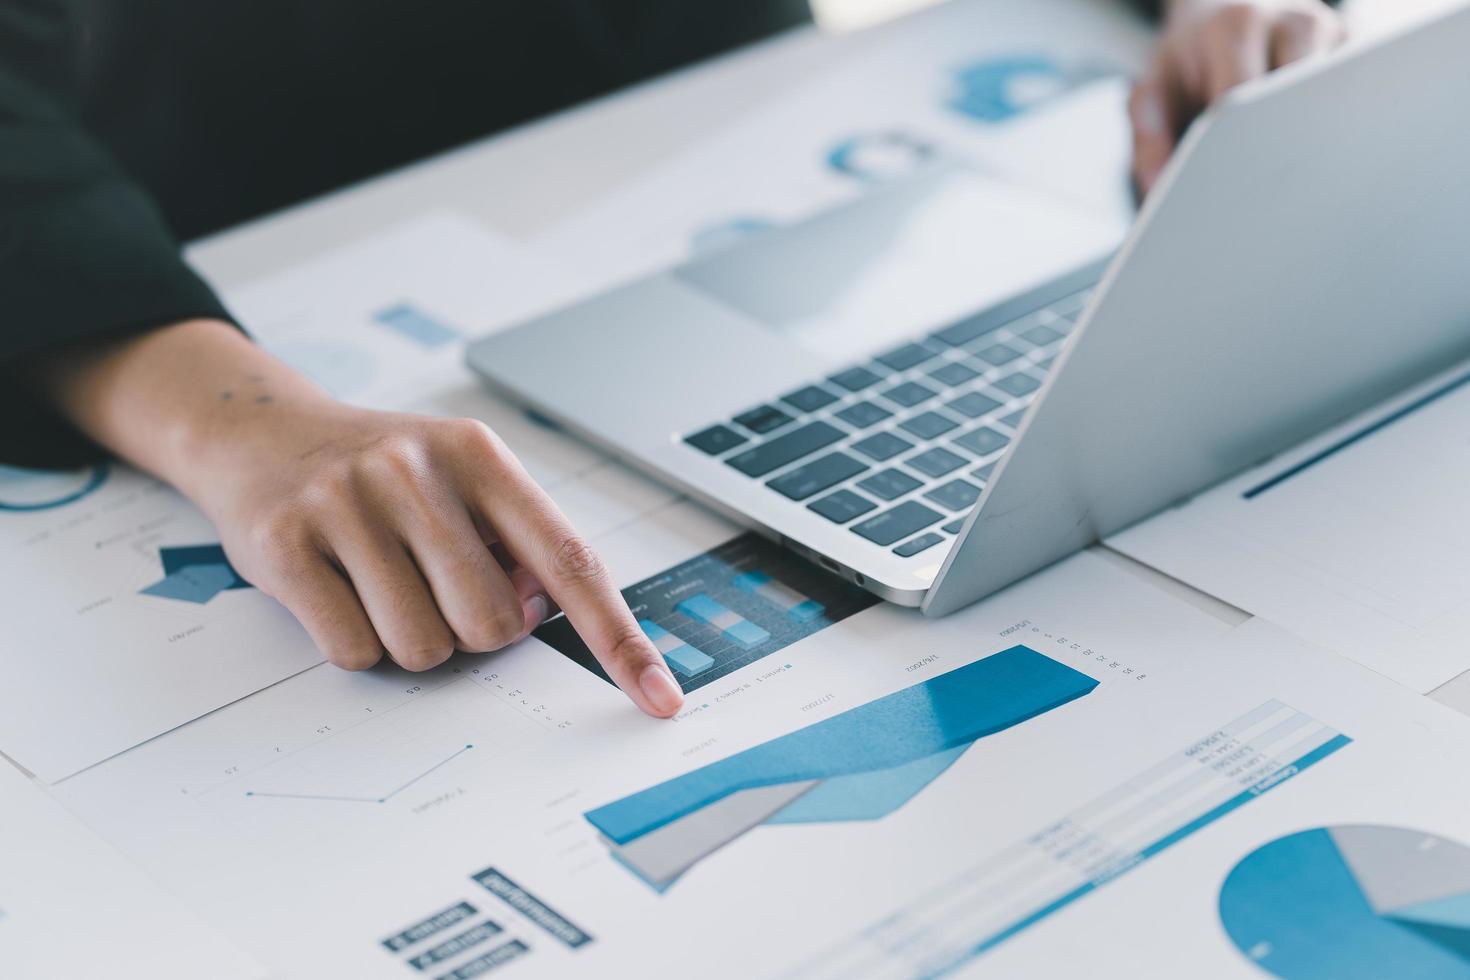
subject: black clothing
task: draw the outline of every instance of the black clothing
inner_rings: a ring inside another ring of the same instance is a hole
[[[196,317],[225,317],[218,299],[180,259],[178,243],[778,31],[809,19],[806,0],[218,0],[0,0],[0,370],[42,350]],[[0,460],[37,465],[71,462],[88,448],[39,408],[12,371],[0,373]]]

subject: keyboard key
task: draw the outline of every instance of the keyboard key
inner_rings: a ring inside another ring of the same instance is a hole
[[[803,500],[846,480],[867,469],[869,465],[837,451],[799,466],[768,482],[767,486],[792,500]]]
[[[913,447],[912,443],[890,432],[881,432],[867,438],[853,443],[850,448],[877,461],[885,461]]]
[[[984,347],[974,353],[976,357],[993,366],[1002,366],[1020,357],[1021,353],[1013,348],[1004,344],[997,343]]]
[[[900,423],[900,427],[922,439],[932,439],[957,427],[958,423],[937,413],[931,411],[922,413]]]
[[[950,534],[958,534],[963,528],[965,521],[969,518],[967,513],[942,526],[942,530]]]
[[[934,333],[932,337],[951,346],[958,347],[975,340],[993,331],[1003,324],[985,314],[981,314],[950,326]]]
[[[858,494],[845,489],[839,490],[808,505],[809,509],[837,524],[844,524],[874,509],[877,505]]]
[[[905,558],[914,556],[943,541],[943,536],[934,532],[930,532],[911,540],[893,549],[894,553]]]
[[[1009,414],[999,419],[1000,422],[1014,430],[1018,429],[1021,422],[1026,415],[1027,409],[1022,409]]]
[[[944,448],[934,448],[905,460],[907,465],[931,477],[941,477],[964,465],[967,461],[962,457]]]
[[[831,382],[851,392],[858,392],[866,389],[883,379],[880,375],[866,368],[858,366],[838,373],[828,378]]]
[[[956,479],[927,492],[923,496],[952,511],[962,511],[973,505],[980,496],[981,488],[962,479]]]
[[[1092,289],[1086,289],[1054,303],[1049,308],[1059,316],[1074,319],[1081,313],[1092,294]]]
[[[748,441],[746,437],[723,425],[715,425],[686,437],[683,442],[710,455],[718,455]]]
[[[1044,372],[1049,372],[1056,360],[1055,356],[1051,356],[1039,361],[1036,366]]]
[[[894,371],[905,371],[937,356],[936,352],[918,343],[910,343],[877,357],[876,360]]]
[[[949,387],[957,387],[979,376],[979,372],[957,361],[951,361],[929,372],[929,376]]]
[[[1016,397],[1021,397],[1031,393],[1038,389],[1041,384],[1039,380],[1027,374],[1021,373],[1015,373],[1001,378],[994,383],[994,387]]]
[[[986,426],[982,426],[954,438],[952,442],[979,457],[988,456],[1004,448],[1010,441],[1009,437],[1002,434],[996,430]]]
[[[814,412],[838,400],[837,396],[815,385],[809,385],[798,390],[782,396],[781,400],[805,413]]]
[[[1039,325],[1023,331],[1020,336],[1038,347],[1044,347],[1063,339],[1063,334],[1048,326]]]
[[[856,403],[834,413],[839,418],[856,428],[860,429],[867,428],[879,422],[892,416],[891,412],[871,402],[864,401]]]
[[[971,392],[947,403],[947,407],[971,418],[977,418],[1001,407],[1002,403],[978,392]]]
[[[879,545],[888,546],[908,537],[943,519],[941,514],[915,501],[908,501],[850,528],[853,532]]]
[[[860,481],[856,485],[860,488],[885,501],[896,499],[921,486],[922,482],[897,469],[887,469],[878,472]]]
[[[993,461],[971,471],[971,476],[983,484],[989,480],[992,473],[997,463]]]
[[[918,405],[935,396],[936,392],[920,383],[909,381],[883,392],[884,397],[906,408]]]
[[[773,406],[762,405],[736,416],[733,421],[758,434],[766,434],[792,421],[793,417]]]
[[[818,421],[801,427],[783,435],[777,436],[746,451],[737,454],[727,459],[727,463],[748,476],[759,477],[788,464],[842,439],[846,433],[827,423]]]

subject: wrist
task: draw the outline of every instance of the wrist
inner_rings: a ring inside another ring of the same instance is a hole
[[[193,320],[165,326],[123,341],[64,352],[41,367],[42,386],[61,412],[87,435],[119,456],[172,483],[192,497],[191,484],[199,473],[226,462],[224,450],[262,444],[267,429],[280,428],[287,413],[308,405],[335,406],[321,389],[259,348],[233,326],[220,320]]]

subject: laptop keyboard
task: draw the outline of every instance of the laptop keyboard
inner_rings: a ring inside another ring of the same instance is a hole
[[[1005,323],[981,314],[813,382],[686,436],[683,441],[696,451],[718,458],[742,474],[879,547],[906,558],[924,554],[957,534],[1010,442],[1062,344],[1074,326],[1091,291],[1083,290]]]

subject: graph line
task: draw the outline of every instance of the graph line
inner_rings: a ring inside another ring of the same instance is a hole
[[[449,756],[416,775],[385,795],[373,797],[336,795],[288,793],[247,791],[244,796],[256,798],[269,798],[340,802],[371,803],[385,803],[460,756],[474,748],[473,743],[469,743]]]

